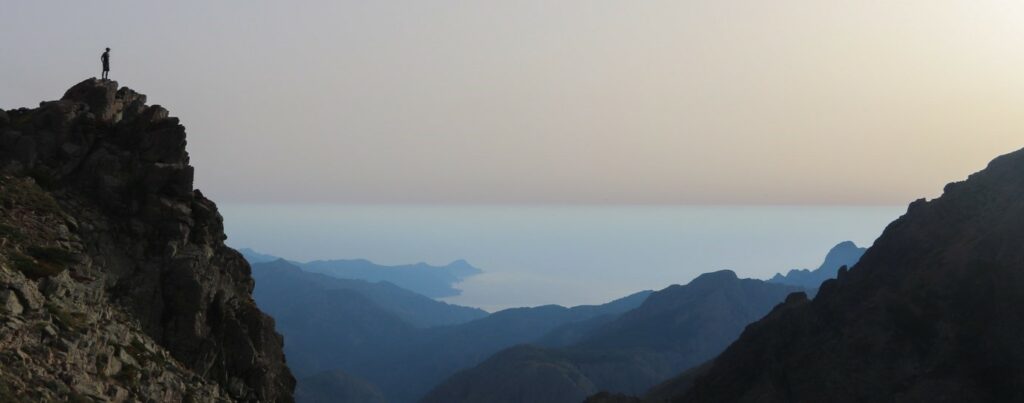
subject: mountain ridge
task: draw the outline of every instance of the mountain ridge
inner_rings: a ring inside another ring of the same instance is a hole
[[[730,401],[1024,401],[1024,352],[1019,342],[1024,336],[1024,270],[1024,251],[1020,247],[1024,229],[1024,149],[998,157],[965,180],[945,185],[943,194],[930,202],[920,198],[909,205],[906,213],[891,223],[856,265],[823,284],[814,301],[796,296],[775,308],[769,315],[748,327],[743,335],[702,371],[671,381],[652,391],[647,400],[693,402]]]
[[[443,266],[435,266],[423,262],[390,266],[378,264],[366,259],[336,259],[302,262],[284,259],[308,272],[317,273],[344,279],[356,279],[374,282],[386,281],[402,288],[433,298],[441,298],[460,295],[461,291],[453,286],[469,277],[482,273],[481,269],[473,266],[463,259],[457,259]],[[261,253],[248,248],[239,250],[250,263],[263,263],[283,259],[277,256]]]
[[[759,318],[791,293],[803,289],[796,286],[770,283],[754,279],[740,279],[730,269],[701,274],[686,285],[673,285],[653,293],[639,306],[607,322],[598,324],[574,341],[555,348],[530,345],[519,345],[502,350],[476,366],[459,372],[435,387],[421,402],[549,402],[554,403],[580,401],[600,390],[639,393],[680,371],[710,359],[736,338],[747,324]]]

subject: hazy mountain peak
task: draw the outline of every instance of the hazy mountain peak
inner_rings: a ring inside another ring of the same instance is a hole
[[[738,277],[734,271],[726,269],[727,270],[722,270],[700,274],[689,283],[690,285],[713,284],[719,284],[726,282],[738,280]]]
[[[785,275],[778,273],[767,281],[775,283],[796,285],[810,289],[816,289],[824,281],[836,277],[839,268],[843,266],[852,267],[857,263],[867,249],[859,247],[851,241],[843,241],[831,248],[820,266],[813,270],[805,269],[791,270]]]

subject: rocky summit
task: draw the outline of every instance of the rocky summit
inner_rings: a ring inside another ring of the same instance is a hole
[[[252,298],[253,283],[249,266],[238,252],[226,246],[222,220],[215,204],[193,188],[193,169],[189,164],[184,127],[160,105],[146,105],[146,96],[107,80],[88,79],[70,88],[59,101],[42,102],[37,108],[0,111],[0,401],[28,401],[291,402],[295,381],[285,364],[281,336],[275,333],[273,320],[259,311]]]

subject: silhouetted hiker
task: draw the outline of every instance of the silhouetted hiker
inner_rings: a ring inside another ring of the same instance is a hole
[[[102,79],[107,79],[110,68],[110,57],[109,53],[110,51],[109,46],[101,56],[102,68],[103,68],[102,75]]]

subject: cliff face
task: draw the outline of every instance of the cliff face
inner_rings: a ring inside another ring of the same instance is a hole
[[[89,79],[70,88],[60,101],[42,102],[38,108],[0,111],[0,309],[4,323],[0,331],[4,370],[0,372],[0,396],[29,400],[85,395],[117,401],[153,398],[161,401],[220,400],[290,402],[295,382],[285,364],[281,338],[274,330],[274,321],[259,311],[251,297],[253,285],[249,267],[240,254],[224,245],[222,221],[215,204],[192,187],[193,172],[185,147],[185,128],[160,105],[147,106],[145,96],[111,82]]]
[[[650,399],[692,402],[750,402],[1009,401],[1024,401],[1024,273],[1024,149],[995,159],[986,169],[970,176],[966,181],[948,185],[940,199],[913,202],[905,215],[892,223],[852,269],[840,271],[837,279],[824,282],[815,300],[793,296],[751,327],[705,370],[686,375],[653,391]]]

